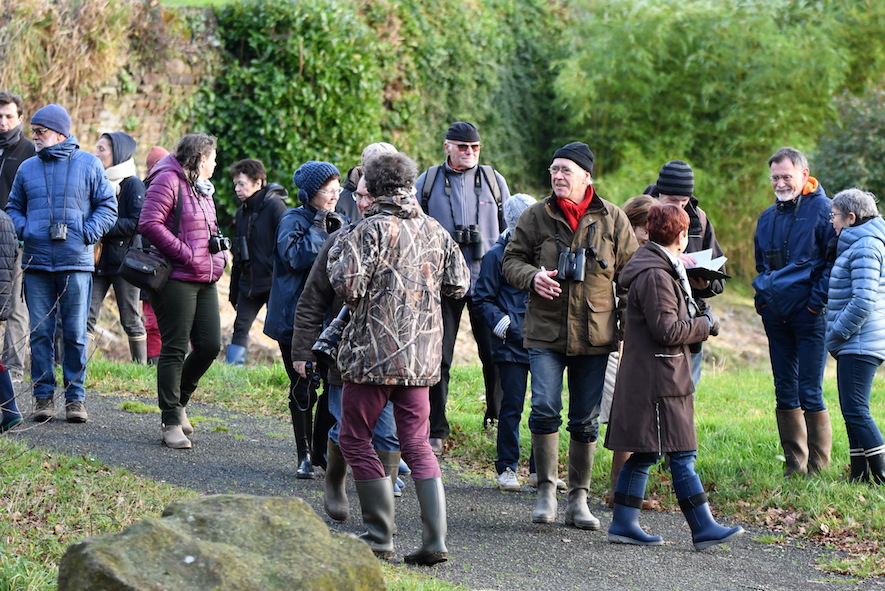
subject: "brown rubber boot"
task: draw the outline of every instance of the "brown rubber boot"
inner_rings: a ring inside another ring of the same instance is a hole
[[[590,511],[587,504],[587,498],[589,491],[589,486],[596,447],[596,443],[583,443],[571,440],[569,449],[568,468],[568,501],[565,516],[566,525],[573,526],[579,529],[595,531],[600,529],[600,522]]]
[[[808,475],[819,473],[828,466],[831,458],[832,440],[832,430],[830,416],[828,410],[816,412],[805,412],[804,416],[807,430],[808,452]]]
[[[799,408],[790,410],[776,410],[777,423],[781,443],[786,461],[785,478],[796,474],[806,475],[808,470],[808,433],[803,410]]]

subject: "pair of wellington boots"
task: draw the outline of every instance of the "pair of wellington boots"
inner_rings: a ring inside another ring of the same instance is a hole
[[[596,443],[583,443],[571,440],[569,445],[567,505],[565,515],[565,524],[579,529],[594,531],[600,529],[600,521],[590,512],[587,502],[590,480],[596,447]],[[532,434],[532,444],[538,478],[538,494],[535,508],[532,514],[532,523],[547,524],[556,522],[558,507],[556,493],[559,453],[559,432],[550,434]]]
[[[395,512],[393,490],[389,476],[382,478],[355,482],[366,531],[358,537],[366,542],[378,558],[387,559],[392,558],[394,549],[393,540]],[[441,478],[415,480],[415,493],[419,503],[422,523],[422,545],[417,551],[404,557],[405,563],[430,566],[447,560],[448,552],[445,543],[447,524],[445,496]]]
[[[614,497],[615,502],[611,524],[608,531],[609,542],[635,545],[650,546],[663,544],[663,537],[648,534],[640,527],[639,518],[651,463],[628,462],[620,473]],[[729,528],[716,523],[712,515],[700,479],[695,473],[677,479],[674,475],[674,488],[681,508],[692,533],[692,541],[696,551],[733,540],[744,533],[743,527],[737,526]]]
[[[349,515],[349,504],[345,488],[347,468],[347,464],[338,445],[330,438],[327,442],[327,464],[324,480],[324,510],[331,518],[337,521],[346,521]],[[385,473],[391,479],[392,483],[396,481],[401,455],[399,451],[375,450],[382,463]]]
[[[786,461],[785,476],[800,475],[816,475],[830,463],[832,443],[832,428],[828,410],[810,412],[799,409],[776,410],[777,423],[781,443]]]

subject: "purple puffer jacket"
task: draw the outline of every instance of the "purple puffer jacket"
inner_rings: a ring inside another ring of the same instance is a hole
[[[206,283],[216,282],[220,277],[227,262],[226,254],[222,252],[211,254],[207,248],[210,235],[218,232],[215,204],[212,198],[199,196],[187,180],[186,173],[173,155],[168,155],[158,162],[147,179],[149,183],[138,224],[138,230],[155,248],[172,261],[174,267],[169,278],[182,281]],[[177,236],[172,233],[180,186],[183,202],[181,219]]]

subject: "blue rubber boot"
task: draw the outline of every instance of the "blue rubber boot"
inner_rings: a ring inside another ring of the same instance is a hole
[[[7,431],[22,421],[23,417],[16,405],[15,392],[8,370],[4,368],[0,372],[0,409],[2,409],[2,421],[0,421],[0,433]]]
[[[229,344],[226,349],[226,355],[225,359],[227,363],[238,366],[244,366],[246,359],[247,348],[243,346],[233,344]]]
[[[670,454],[674,489],[681,508],[691,530],[693,543],[696,550],[702,550],[714,545],[725,543],[742,535],[744,531],[742,527],[737,526],[730,528],[718,524],[712,516],[704,489],[699,477],[694,471],[694,460],[697,452],[679,452]]]
[[[649,454],[634,454],[625,464],[619,475],[614,497],[613,519],[608,531],[608,540],[613,543],[620,543],[646,546],[663,544],[663,537],[646,534],[639,524],[639,517],[652,459],[657,459]]]

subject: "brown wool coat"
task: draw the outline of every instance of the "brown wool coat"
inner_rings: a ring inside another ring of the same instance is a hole
[[[606,447],[613,450],[660,453],[697,450],[697,438],[695,430],[689,344],[705,341],[709,335],[709,325],[706,317],[688,318],[688,308],[675,270],[666,254],[655,244],[648,242],[640,248],[621,272],[620,283],[628,289],[624,343],[605,442]]]
[[[378,197],[363,221],[349,234],[343,235],[330,250],[327,269],[332,286],[351,309],[351,319],[344,332],[339,350],[338,364],[344,380],[352,383],[422,387],[432,385],[439,381],[442,352],[442,315],[440,305],[441,294],[454,298],[463,298],[470,284],[470,272],[458,247],[448,232],[435,220],[422,213],[418,204],[413,198],[402,201],[389,197]]]

